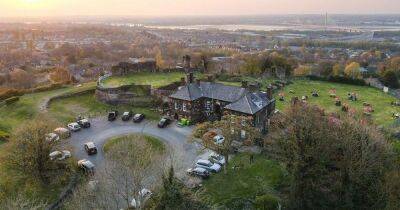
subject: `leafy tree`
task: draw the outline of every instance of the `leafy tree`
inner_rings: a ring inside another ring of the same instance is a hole
[[[11,72],[10,73],[10,79],[11,83],[14,87],[21,88],[28,88],[32,87],[33,83],[32,75],[25,71],[21,69],[15,69]]]
[[[346,67],[344,71],[344,72],[346,76],[351,78],[354,79],[361,79],[362,77],[360,70],[360,64],[356,62],[353,62],[346,66]]]
[[[158,195],[146,206],[150,209],[164,210],[166,209],[170,210],[181,209],[194,209],[198,210],[203,209],[210,209],[195,197],[192,192],[188,189],[177,179],[176,179],[173,167],[170,167],[167,174],[162,178],[162,187]]]
[[[64,68],[54,68],[49,75],[51,80],[55,83],[63,83],[70,82],[71,80],[71,76],[69,72],[69,71]]]
[[[398,79],[398,78],[395,72],[391,70],[386,70],[388,71],[383,72],[383,74],[380,79],[383,84],[391,88],[395,88],[396,89],[400,87],[400,85]]]
[[[51,120],[42,116],[40,116],[26,123],[17,129],[11,138],[11,148],[6,160],[7,165],[12,169],[30,177],[37,178],[43,183],[49,183],[51,176],[61,168],[65,168],[64,163],[51,161],[49,157],[49,154],[54,151],[56,144],[52,141],[45,140],[46,134],[50,133],[54,128],[55,123]]]
[[[298,67],[294,70],[294,76],[306,76],[310,74],[312,70],[312,68],[311,67],[307,65],[308,66],[304,65],[302,65]]]
[[[223,143],[216,145],[213,140],[211,136],[207,135],[203,135],[202,140],[202,144],[206,147],[211,149],[224,156],[226,161],[225,167],[227,167],[229,163],[229,155],[232,151],[232,145],[234,141],[249,141],[253,143],[260,138],[260,132],[256,128],[252,126],[252,119],[248,117],[243,116],[229,115],[224,115],[220,121],[213,122],[212,124],[207,123],[207,126],[198,125],[194,132],[196,135],[200,135],[199,130],[202,132],[207,132],[207,127],[211,126],[212,128],[220,130],[225,139]],[[224,171],[227,172],[227,170]]]
[[[385,176],[393,163],[389,157],[391,150],[385,139],[375,127],[361,123],[352,117],[344,116],[340,118],[325,114],[320,108],[303,105],[295,105],[289,109],[287,115],[276,115],[272,120],[271,136],[266,143],[271,146],[271,151],[286,167],[292,177],[292,181],[289,194],[289,208],[298,209],[383,209],[386,204],[387,197]]]
[[[332,68],[332,75],[335,76],[342,76],[344,73],[344,67],[340,64],[335,64]]]

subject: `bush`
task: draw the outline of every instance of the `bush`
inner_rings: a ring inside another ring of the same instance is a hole
[[[4,100],[4,101],[6,105],[10,105],[18,101],[19,101],[19,96],[14,96],[9,98],[8,98]]]
[[[0,131],[0,141],[7,141],[10,137],[11,136],[7,133],[3,131]]]
[[[397,75],[396,74],[394,71],[389,70],[385,72],[384,72],[380,80],[384,85],[389,87],[392,88],[396,89],[400,87],[400,86]]]
[[[362,79],[355,79],[346,77],[338,76],[330,76],[326,78],[312,75],[307,76],[307,78],[311,80],[326,81],[337,83],[347,84],[354,85],[364,86],[367,85],[365,81]]]
[[[242,77],[237,75],[221,74],[217,76],[218,80],[228,82],[240,82],[242,81]]]
[[[254,207],[257,209],[264,209],[271,210],[278,209],[279,207],[279,203],[278,198],[275,197],[271,195],[267,194],[261,196],[257,196],[254,202]]]
[[[26,92],[23,90],[15,89],[5,88],[4,89],[0,89],[0,100],[4,100],[8,98],[10,98],[16,96],[21,96]]]

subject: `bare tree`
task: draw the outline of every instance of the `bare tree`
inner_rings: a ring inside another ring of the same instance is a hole
[[[132,141],[132,136],[124,137],[114,145],[107,151],[105,167],[96,172],[95,180],[96,186],[94,189],[86,186],[84,186],[77,191],[67,206],[68,209],[111,209],[132,208],[141,209],[144,207],[147,197],[141,193],[143,189],[147,189],[153,191],[160,186],[162,180],[161,178],[164,171],[163,156],[160,152],[145,141],[143,136],[135,136],[136,140]],[[136,206],[131,205],[134,199]]]

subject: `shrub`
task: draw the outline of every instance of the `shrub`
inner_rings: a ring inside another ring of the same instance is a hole
[[[399,88],[400,86],[397,75],[396,74],[394,71],[389,70],[385,72],[384,72],[380,80],[384,85],[389,87],[392,88]]]
[[[0,130],[0,141],[7,141],[9,139],[10,135],[6,132]]]
[[[6,105],[10,105],[18,101],[19,101],[19,97],[18,96],[14,96],[9,98],[8,98],[4,100]]]
[[[275,197],[271,195],[267,194],[264,195],[256,197],[254,201],[254,207],[257,209],[266,209],[271,210],[280,208],[279,207],[279,203],[278,198]]]
[[[8,98],[10,98],[14,96],[20,96],[24,94],[26,92],[23,90],[15,89],[5,88],[4,89],[0,89],[0,100],[4,100]]]
[[[354,85],[365,86],[366,84],[366,82],[362,79],[356,79],[340,76],[331,76],[326,78],[312,75],[310,75],[306,77],[311,80],[326,81],[337,83],[348,84]]]

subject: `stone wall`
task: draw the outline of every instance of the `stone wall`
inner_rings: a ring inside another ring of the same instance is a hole
[[[140,106],[146,106],[150,105],[154,102],[154,98],[151,93],[151,85],[138,85],[132,84],[134,85],[126,85],[118,87],[111,88],[107,88],[99,86],[97,86],[95,93],[96,98],[100,101],[109,104],[113,105],[124,104]]]

